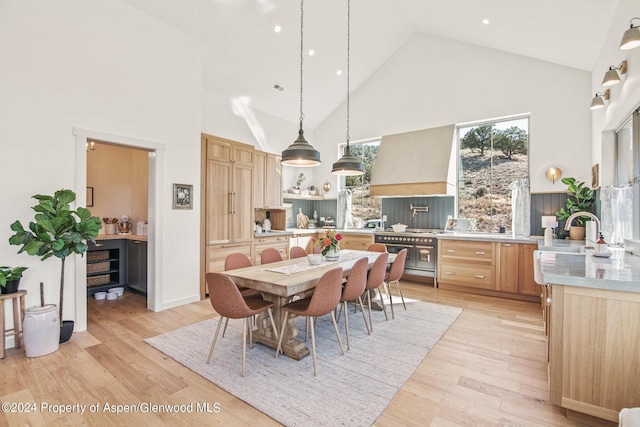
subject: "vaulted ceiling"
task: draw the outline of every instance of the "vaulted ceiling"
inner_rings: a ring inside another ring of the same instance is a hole
[[[613,0],[351,0],[351,58],[350,87],[352,92],[384,63],[416,32],[483,46],[588,71],[592,70],[619,2]],[[122,0],[132,6],[202,41],[206,56],[203,72],[203,87],[291,122],[298,122],[300,104],[300,0]],[[347,26],[347,0],[307,0],[304,4],[304,103],[305,125],[314,128],[346,98]],[[280,32],[273,31],[276,25],[282,27]],[[284,90],[275,90],[274,85],[280,85]],[[307,55],[310,49],[314,50],[314,56]],[[444,68],[448,64],[434,64]]]

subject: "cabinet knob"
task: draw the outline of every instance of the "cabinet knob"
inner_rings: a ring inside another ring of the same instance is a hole
[[[456,275],[456,274],[455,272],[447,271],[446,270],[445,274],[450,275]]]
[[[478,255],[484,255],[487,254],[483,251],[476,251],[475,254]]]
[[[263,242],[267,240],[264,238],[259,239],[260,242]]]
[[[482,279],[486,278],[485,277],[484,275],[475,275],[475,278]]]
[[[511,244],[507,244],[509,243],[503,245],[506,247],[510,247],[513,245]]]
[[[552,302],[552,298],[550,297],[546,299],[546,305],[549,306],[550,306]]]
[[[105,244],[99,243],[95,243],[95,246],[97,247],[101,247]]]
[[[456,253],[457,251],[452,249],[448,249],[447,252],[452,253]]]
[[[283,237],[279,237],[278,236],[277,240],[281,241],[286,239]]]

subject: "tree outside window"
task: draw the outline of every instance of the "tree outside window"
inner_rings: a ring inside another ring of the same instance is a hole
[[[458,178],[458,215],[462,218],[475,219],[479,232],[498,232],[501,226],[510,232],[512,222],[510,182],[529,177],[528,149],[529,145],[528,130],[529,118],[523,118],[472,125],[458,128],[460,160]]]

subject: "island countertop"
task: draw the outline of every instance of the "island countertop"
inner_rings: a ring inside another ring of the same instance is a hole
[[[542,277],[545,283],[609,290],[640,293],[640,257],[627,253],[621,248],[610,247],[611,257],[607,258],[594,256],[592,248],[579,252],[565,252],[558,250],[545,250],[541,248],[540,258]]]

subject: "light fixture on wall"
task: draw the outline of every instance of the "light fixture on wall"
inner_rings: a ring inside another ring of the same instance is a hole
[[[561,175],[562,177],[562,172],[560,168],[556,167],[549,167],[546,172],[545,174],[546,178],[554,183],[556,179],[560,179]]]
[[[349,92],[350,86],[350,0],[346,1],[348,6],[347,15],[347,86],[346,109],[347,114],[346,119],[346,146],[343,156],[334,163],[332,169],[332,173],[336,175],[347,176],[352,176],[363,175],[364,171],[363,164],[351,154],[349,142],[350,142],[349,128],[350,112],[350,96]]]
[[[605,100],[609,100],[610,94],[610,89],[607,89],[603,92],[596,92],[595,96],[592,99],[590,109],[594,110],[595,109],[599,109],[604,107],[605,105]]]
[[[635,48],[640,47],[640,25],[633,26],[633,20],[640,20],[640,17],[635,17],[630,20],[630,27],[623,35],[619,48],[622,50],[630,50]]]
[[[282,153],[281,160],[281,164],[300,167],[313,167],[321,164],[320,153],[304,138],[303,125],[304,114],[303,111],[303,55],[304,51],[303,38],[304,0],[301,0],[300,43],[300,116],[299,121],[300,125],[298,138],[285,150]]]
[[[608,71],[605,74],[602,82],[602,86],[607,87],[613,86],[620,83],[621,80],[620,75],[626,74],[627,70],[627,61],[623,60],[618,67],[610,66]]]

